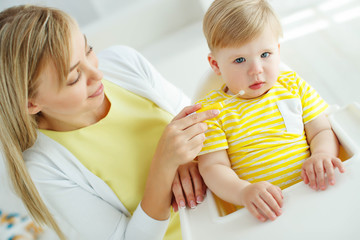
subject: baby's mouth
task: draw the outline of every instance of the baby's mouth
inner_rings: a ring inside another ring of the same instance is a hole
[[[255,90],[259,89],[266,83],[264,82],[256,82],[256,83],[249,86],[250,89]]]

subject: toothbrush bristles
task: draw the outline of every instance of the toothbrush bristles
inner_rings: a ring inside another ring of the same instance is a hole
[[[239,92],[231,97],[224,100],[224,103],[227,104],[233,99],[239,96],[241,96],[245,94],[245,91],[244,90],[240,90]]]

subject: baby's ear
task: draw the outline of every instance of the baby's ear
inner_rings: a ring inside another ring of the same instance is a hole
[[[208,56],[208,60],[211,67],[215,73],[217,75],[221,75],[221,72],[217,61],[212,53],[209,53]]]

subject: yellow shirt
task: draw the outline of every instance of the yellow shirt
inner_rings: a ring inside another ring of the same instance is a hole
[[[132,215],[141,200],[143,196],[146,181],[151,161],[159,139],[164,129],[173,117],[171,114],[161,109],[155,104],[147,99],[132,93],[108,81],[103,81],[107,98],[111,103],[111,107],[107,116],[95,124],[87,127],[72,131],[62,132],[40,130],[45,134],[58,142],[68,149],[87,169],[107,183]],[[164,239],[169,240],[176,240],[181,239],[180,223],[178,214],[172,213],[169,227]]]
[[[227,149],[232,168],[240,178],[252,182],[267,181],[280,187],[285,188],[301,181],[300,173],[303,161],[310,156],[309,147],[305,136],[304,125],[317,117],[327,108],[327,104],[320,97],[315,90],[293,72],[281,72],[276,83],[266,94],[258,98],[252,99],[236,98],[222,108],[217,118],[207,121],[208,125],[207,138],[202,149],[201,154]],[[222,91],[213,91],[203,100],[199,101],[204,106],[225,100],[229,95]]]

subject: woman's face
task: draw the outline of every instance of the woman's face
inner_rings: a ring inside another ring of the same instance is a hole
[[[65,82],[59,84],[59,80],[56,71],[56,67],[51,60],[40,74],[39,79],[39,85],[36,97],[29,100],[29,113],[34,114],[41,112],[41,121],[55,121],[67,123],[77,121],[81,122],[81,119],[91,116],[98,111],[104,101],[104,88],[101,80],[103,76],[102,72],[98,68],[98,60],[91,47],[87,44],[86,37],[82,34],[77,26],[73,26],[71,32],[71,56],[69,73]]]

